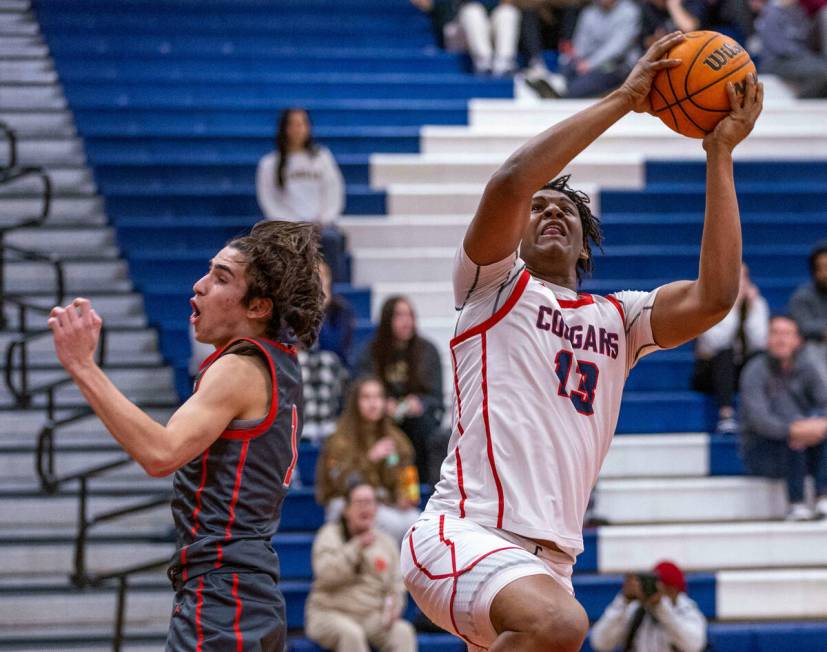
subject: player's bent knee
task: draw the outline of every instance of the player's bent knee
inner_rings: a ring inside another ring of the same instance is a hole
[[[537,649],[549,652],[579,652],[588,633],[589,623],[585,611],[579,603],[574,600],[564,606],[557,606],[539,626],[539,631],[537,632],[538,644]]]

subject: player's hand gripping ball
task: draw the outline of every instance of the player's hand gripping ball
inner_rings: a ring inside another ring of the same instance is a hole
[[[726,89],[727,83],[734,82],[737,95],[744,95],[747,75],[756,72],[756,68],[746,50],[730,37],[711,31],[687,32],[685,40],[670,49],[665,58],[682,60],[680,65],[659,71],[653,81],[650,93],[651,112],[658,117],[671,129],[688,137],[703,138],[732,110]]]

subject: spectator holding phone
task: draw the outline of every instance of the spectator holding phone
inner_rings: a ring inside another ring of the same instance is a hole
[[[595,652],[610,652],[614,650],[629,652],[701,652],[707,645],[706,621],[698,606],[687,594],[687,586],[683,572],[673,562],[663,561],[656,565],[651,573],[631,574],[626,576],[622,589],[593,626],[590,635],[590,643]]]

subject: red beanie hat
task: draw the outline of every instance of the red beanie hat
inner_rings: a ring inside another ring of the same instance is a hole
[[[674,588],[682,592],[686,592],[687,588],[685,576],[679,567],[670,561],[662,561],[655,566],[653,570],[663,584]]]

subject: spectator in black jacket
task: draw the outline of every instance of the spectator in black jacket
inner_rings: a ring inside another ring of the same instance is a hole
[[[430,485],[436,477],[444,454],[440,455],[440,425],[444,410],[442,369],[439,353],[433,344],[417,334],[415,315],[411,303],[403,296],[391,296],[384,302],[376,335],[366,346],[358,366],[360,374],[373,374],[381,379],[388,397],[388,412],[408,436],[414,446],[419,477]]]

